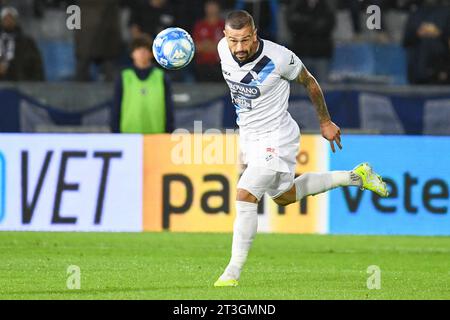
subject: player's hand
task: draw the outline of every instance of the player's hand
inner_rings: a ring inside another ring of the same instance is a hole
[[[322,136],[330,142],[331,148],[334,154],[336,152],[334,144],[335,142],[339,149],[342,149],[341,140],[341,136],[340,138],[341,133],[340,128],[334,123],[330,120],[329,121],[321,123],[320,126],[321,128]]]

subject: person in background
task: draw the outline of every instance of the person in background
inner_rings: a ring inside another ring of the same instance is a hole
[[[197,22],[195,25],[193,35],[196,47],[196,60],[195,71],[197,81],[215,81],[213,82],[222,81],[222,74],[220,65],[220,61],[217,50],[217,45],[223,37],[223,31],[225,26],[224,21],[221,17],[221,11],[219,2],[212,0],[206,2],[205,7],[205,19]]]
[[[27,5],[32,9],[33,15],[35,18],[39,18],[40,19],[44,18],[45,12],[48,8],[55,9],[59,9],[64,11],[65,12],[67,8],[68,7],[73,4],[77,4],[76,0],[70,1],[72,0],[26,0],[31,3]],[[22,0],[18,0],[24,2],[26,2]]]
[[[142,4],[137,6],[132,10],[130,18],[130,27],[131,37],[134,39],[139,38],[145,35],[155,38],[158,33],[166,28],[175,26],[176,22],[175,12],[173,6],[166,0],[145,0]]]
[[[277,16],[279,11],[278,0],[236,0],[235,5],[235,10],[245,10],[250,13],[254,17],[259,36],[264,39],[273,41],[277,41],[278,25],[278,21]]]
[[[24,34],[19,24],[19,13],[14,7],[3,7],[0,13],[1,22],[0,31],[0,80],[5,81],[44,81],[44,73],[42,59],[41,55],[34,40]]]
[[[409,16],[405,30],[403,45],[407,50],[408,66],[408,79],[411,84],[443,84],[450,83],[449,65],[450,45],[450,7],[437,0],[425,0],[423,6]]]
[[[153,43],[147,36],[134,39],[131,45],[131,54],[133,62],[133,66],[122,71],[120,77],[116,82],[115,89],[114,104],[111,119],[111,131],[114,133],[131,133],[150,134],[171,133],[174,129],[174,117],[173,106],[170,82],[162,70],[154,66],[152,62],[153,57],[151,48]]]
[[[177,26],[191,33],[193,32],[195,23],[200,20],[204,17],[204,5],[207,0],[188,0],[190,1],[182,0],[169,0],[174,9],[175,18]]]
[[[326,0],[292,0],[287,11],[287,24],[293,36],[292,49],[310,69],[320,83],[327,81],[329,68],[329,63],[333,54],[334,46],[332,38],[332,34],[335,23],[335,17],[333,12]]]
[[[88,81],[92,80],[91,71],[90,67],[94,64],[100,67],[99,79],[106,81],[114,81],[114,77],[117,71],[117,61],[120,54],[121,46],[119,18],[119,0],[79,0],[77,2],[81,9],[82,15],[82,29],[75,31],[76,56],[77,60],[77,81]]]

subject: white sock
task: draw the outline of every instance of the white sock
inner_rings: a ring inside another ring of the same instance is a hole
[[[332,171],[334,172],[320,173],[307,173],[302,175],[294,180],[296,188],[296,198],[298,202],[305,197],[311,195],[316,195],[333,189],[338,187],[345,186],[361,186],[361,180],[359,176],[355,174],[351,171]]]
[[[248,202],[236,201],[236,209],[237,213],[234,225],[232,252],[231,259],[224,273],[220,278],[222,280],[228,280],[233,279],[238,280],[243,267],[246,260],[254,238],[257,232],[257,225],[258,221],[257,212],[257,204]]]

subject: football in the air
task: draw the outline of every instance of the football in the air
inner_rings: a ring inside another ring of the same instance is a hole
[[[154,40],[153,45],[153,54],[157,62],[163,67],[170,70],[177,70],[186,67],[193,59],[195,52],[195,46],[191,36],[187,31],[177,27],[172,27],[164,30],[159,33]]]

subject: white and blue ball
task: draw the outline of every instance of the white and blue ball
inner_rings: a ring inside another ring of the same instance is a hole
[[[170,70],[177,70],[186,67],[193,59],[195,52],[195,45],[189,33],[181,28],[174,27],[172,28],[168,28],[160,32],[156,37],[153,43],[153,54],[157,62],[163,67]]]

